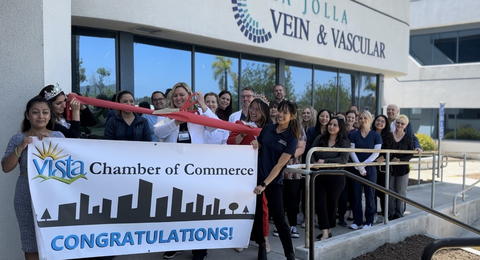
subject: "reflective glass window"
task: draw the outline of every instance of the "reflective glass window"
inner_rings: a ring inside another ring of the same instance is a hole
[[[422,65],[431,65],[433,60],[432,53],[432,36],[430,35],[419,35],[417,36],[411,36],[410,41],[410,55],[411,55]]]
[[[296,66],[293,64],[287,62],[285,68],[285,86],[287,91],[286,96],[288,99],[297,102],[298,107],[301,108],[311,104],[312,82],[312,66]]]
[[[457,32],[447,33],[436,34],[434,38],[434,44],[433,55],[434,57],[433,64],[451,64],[456,63],[457,59],[456,60],[457,46]]]
[[[356,79],[355,75],[354,75],[347,73],[342,73],[340,72],[336,80],[338,84],[337,89],[337,97],[338,101],[337,110],[336,112],[347,112],[351,105],[354,104],[355,90],[355,79]]]
[[[200,91],[204,94],[210,92],[218,93],[223,90],[228,90],[231,92],[238,87],[238,58],[195,52],[195,85],[196,91]]]
[[[192,88],[191,67],[191,51],[146,44],[137,42],[134,42],[134,72],[135,92],[134,94],[137,100],[143,97],[150,99],[151,94],[155,91],[160,91],[165,92],[168,88],[172,88],[177,82],[185,82]]]
[[[314,72],[314,78],[313,107],[318,111],[323,109],[327,109],[333,112],[336,111],[337,99],[337,71],[316,70]]]
[[[241,79],[241,88],[246,87],[252,87],[256,93],[265,95],[269,100],[273,100],[273,88],[275,84],[276,80],[276,67],[275,63],[273,59],[269,60],[264,60],[242,59],[241,64],[242,64]],[[238,90],[235,90],[235,92],[232,92],[232,98],[236,103],[234,101],[234,108],[238,106]]]
[[[480,62],[480,30],[471,30],[459,32],[459,50],[458,61],[459,63],[474,62]]]
[[[359,81],[359,86],[356,98],[357,98],[357,106],[359,111],[366,110],[370,111],[374,116],[376,113],[376,86],[377,84],[376,80],[376,76],[372,75],[368,75],[362,74]]]
[[[116,75],[115,42],[115,38],[85,36],[81,35],[77,36],[78,42],[78,58],[77,62],[78,66],[78,79],[77,83],[79,87],[78,91],[83,95],[89,97],[96,97],[100,94],[104,94],[109,98],[116,93]]]

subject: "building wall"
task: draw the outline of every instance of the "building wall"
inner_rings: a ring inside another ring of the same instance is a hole
[[[479,96],[480,76],[480,62],[427,66],[422,66],[410,55],[408,63],[408,71],[406,76],[386,78],[384,89],[384,108],[391,103],[395,103],[401,108],[408,108],[408,113],[412,108],[411,120],[414,130],[437,138],[438,124],[438,110],[440,102],[446,102],[445,109],[452,111],[458,111],[462,109],[479,109],[480,107],[475,97]],[[411,30],[410,35],[422,35],[453,32],[480,28],[480,19],[477,11],[480,7],[480,2],[473,0],[450,1],[446,0],[420,0],[411,2]],[[480,142],[471,140],[446,140],[442,145],[442,152],[470,152],[478,150]],[[456,114],[449,114],[446,111],[445,132],[454,131],[466,126],[480,131],[475,116],[467,119],[456,119]],[[436,55],[443,55],[437,51]]]
[[[25,0],[6,0],[0,6],[0,34],[3,38],[0,42],[0,56],[2,60],[0,64],[0,90],[4,95],[2,123],[0,138],[0,149],[3,153],[11,136],[20,131],[20,126],[27,101],[38,93],[47,84],[58,83],[69,93],[71,83],[70,54],[71,50],[70,43],[70,1],[56,0],[29,1]],[[9,173],[3,175],[0,184],[0,239],[0,259],[23,259],[17,223],[13,207],[13,201],[15,185],[19,174],[19,167]]]
[[[441,27],[446,27],[458,25],[463,25],[471,23],[479,23],[478,9],[480,6],[480,2],[476,0],[459,0],[455,1],[449,0],[419,0],[417,1],[411,1],[410,6],[411,13],[410,20],[410,24],[411,30],[431,29]]]
[[[103,1],[86,0],[88,1],[74,1],[72,7],[72,22],[77,25],[138,33],[139,26],[160,30],[148,36],[157,37],[225,49],[231,49],[243,52],[311,63],[392,76],[404,75],[407,68],[405,57],[408,53],[408,36],[409,28],[408,21],[392,18],[402,12],[408,14],[408,1],[391,1],[393,6],[398,7],[379,11],[359,3],[345,0],[331,1],[278,1],[274,0],[262,1],[237,1],[248,4],[248,13],[258,21],[259,27],[271,32],[273,39],[261,44],[255,43],[247,39],[240,31],[234,16],[232,1],[201,1],[189,0],[178,3],[178,1],[144,1],[139,6],[138,2],[109,0]],[[371,52],[374,44],[382,42],[385,46],[385,59],[335,47],[332,29],[339,30],[347,37],[348,33],[370,39]],[[300,21],[309,22],[309,38],[300,37]],[[180,10],[183,17],[189,17],[188,21],[179,19],[178,13],[171,10]],[[312,3],[319,3],[318,15],[312,9]],[[324,44],[317,41],[321,32],[325,33]],[[285,34],[295,34],[299,37],[290,37]],[[342,21],[344,11],[346,15],[346,22]],[[402,15],[401,19],[407,19],[408,15]],[[274,23],[279,23],[277,32]],[[292,17],[285,20],[286,15]]]
[[[480,67],[480,63],[469,63],[448,65],[428,66],[421,66],[410,56],[408,66],[408,75],[403,77],[398,77],[385,79],[384,107],[393,102],[401,108],[435,108],[439,107],[439,102],[446,102],[446,108],[479,108],[478,102],[471,96],[479,92],[478,87],[480,84],[480,74],[479,76]]]

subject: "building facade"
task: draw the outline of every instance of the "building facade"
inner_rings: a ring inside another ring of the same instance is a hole
[[[479,147],[480,133],[480,107],[477,101],[480,92],[480,18],[475,10],[480,7],[480,2],[473,0],[454,1],[440,0],[411,0],[411,12],[408,72],[406,76],[389,78],[385,80],[384,107],[390,103],[396,103],[410,118],[415,131],[429,135],[434,139],[438,138],[439,102],[445,102],[444,135],[442,146],[442,151],[453,152],[477,152]]]
[[[143,0],[139,1],[113,0],[42,0],[38,1],[6,0],[0,7],[0,30],[2,37],[0,44],[0,88],[6,97],[2,106],[6,112],[0,136],[0,149],[4,150],[11,136],[19,131],[25,105],[45,85],[58,83],[66,92],[74,91],[92,97],[102,94],[109,96],[119,90],[130,90],[138,100],[149,96],[155,90],[163,91],[179,82],[185,82],[197,91],[218,93],[222,89],[231,90],[238,108],[238,94],[242,87],[251,86],[258,92],[272,97],[273,87],[277,82],[286,86],[287,98],[297,101],[300,106],[311,105],[318,109],[328,108],[334,111],[344,111],[353,104],[378,114],[381,110],[384,78],[401,77],[408,73],[412,62],[408,59],[410,2],[406,0],[364,1],[332,0],[275,0],[255,1],[251,0],[207,1]],[[19,236],[12,203],[18,169],[2,177],[0,198],[2,210],[0,214],[1,259],[17,259],[22,257]]]

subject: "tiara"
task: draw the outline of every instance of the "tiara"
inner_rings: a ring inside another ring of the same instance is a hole
[[[58,83],[57,83],[50,92],[44,91],[45,95],[44,98],[47,100],[49,100],[55,97],[62,92],[63,92],[61,88],[59,87]]]

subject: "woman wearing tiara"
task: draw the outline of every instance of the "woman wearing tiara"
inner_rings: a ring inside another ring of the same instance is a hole
[[[39,95],[45,98],[52,106],[55,125],[54,131],[59,131],[63,133],[66,138],[80,138],[80,125],[85,126],[94,126],[97,122],[88,108],[88,107],[82,104],[77,100],[75,98],[70,101],[70,107],[72,111],[72,116],[71,121],[67,121],[66,116],[65,107],[66,109],[66,96],[62,89],[58,86],[48,85],[40,91]]]

